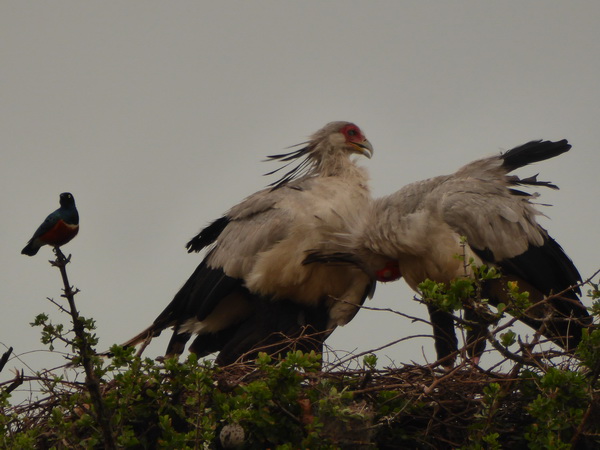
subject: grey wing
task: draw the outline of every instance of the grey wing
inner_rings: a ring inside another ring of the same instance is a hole
[[[244,279],[251,271],[257,255],[270,249],[278,242],[282,240],[288,235],[291,223],[291,217],[285,210],[277,209],[269,209],[258,214],[231,221],[221,234],[214,249],[208,258],[209,267],[221,267],[228,276]]]
[[[299,192],[310,191],[316,188],[323,188],[322,178],[318,177],[306,177],[294,181],[278,188],[267,188],[259,191],[247,197],[237,205],[231,208],[226,215],[232,220],[243,220],[278,207],[278,205],[287,202],[295,197]]]
[[[529,196],[513,194],[504,183],[471,178],[449,181],[439,186],[440,210],[446,223],[461,235],[466,237],[469,245],[474,249],[483,252],[491,252],[494,260],[508,259],[522,254],[531,246],[542,246],[548,234],[537,222],[536,217],[541,214],[529,200]]]
[[[267,213],[274,208],[278,201],[282,198],[281,191],[277,194],[273,194],[270,189],[265,189],[254,194],[248,197],[240,203],[232,208],[222,217],[214,221],[204,228],[186,244],[188,252],[199,252],[215,243],[218,239],[223,240],[221,236],[231,223],[235,221],[242,222],[252,218],[260,218],[262,213]],[[262,222],[267,220],[263,217]]]
[[[266,189],[258,192],[249,197],[231,209],[226,215],[228,223],[217,238],[215,247],[208,258],[208,262],[211,267],[221,267],[228,276],[244,279],[252,269],[257,254],[268,250],[287,236],[293,223],[293,214],[289,209],[282,207],[281,203],[289,200],[288,196],[294,196],[294,191],[284,187],[276,190]]]
[[[365,217],[361,232],[355,237],[361,241],[352,243],[356,246],[364,246],[368,251],[394,258],[404,255],[425,255],[429,249],[429,229],[435,225],[440,220],[436,212],[439,208],[437,194],[440,186],[450,178],[443,176],[412,183],[390,195],[376,199]],[[443,191],[438,194],[443,196]]]
[[[244,286],[245,277],[252,269],[256,254],[274,245],[288,233],[290,220],[285,210],[276,207],[286,193],[264,190],[249,197],[231,209],[226,215],[210,224],[188,243],[188,250],[197,251],[212,246],[202,262],[155,321],[153,325],[123,345],[134,345],[147,338],[158,335],[166,328],[173,326],[175,331],[167,349],[168,355],[181,353],[187,341],[193,333],[199,333],[202,338],[193,344],[195,351],[202,355],[218,350],[219,345],[224,345],[219,339],[226,339],[245,317],[252,313],[252,305],[259,301],[259,297],[248,291]],[[205,332],[194,331],[201,325],[207,328]]]
[[[484,262],[496,264],[507,279],[515,280],[537,300],[553,293],[563,293],[550,301],[554,311],[552,320],[544,324],[548,328],[543,334],[564,348],[573,349],[580,342],[583,330],[589,323],[588,312],[579,299],[580,289],[576,285],[582,280],[578,270],[559,244],[536,222],[536,216],[540,214],[529,201],[529,197],[506,187],[502,190],[501,183],[469,182],[465,180],[448,192],[442,203],[445,220],[462,235],[467,237],[469,245]],[[502,280],[499,289],[495,279],[488,287],[492,305],[505,300]],[[520,319],[535,329],[542,327],[544,321],[530,316]]]

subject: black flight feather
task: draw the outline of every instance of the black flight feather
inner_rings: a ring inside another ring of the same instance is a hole
[[[541,161],[555,157],[570,150],[572,146],[565,139],[555,142],[538,140],[529,142],[523,145],[514,148],[501,155],[503,162],[503,166],[509,172],[532,163]]]
[[[214,221],[202,230],[185,245],[188,250],[188,253],[201,251],[204,248],[210,245],[215,241],[229,223],[230,219],[226,216],[224,216]]]

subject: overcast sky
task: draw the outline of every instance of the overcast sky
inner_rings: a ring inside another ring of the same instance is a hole
[[[451,172],[469,161],[536,139],[569,139],[574,148],[568,153],[520,172],[557,183],[561,191],[542,190],[543,211],[552,219],[542,221],[587,278],[599,268],[600,70],[600,3],[596,1],[446,1],[311,1],[47,2],[5,1],[0,4],[0,194],[4,216],[0,235],[1,279],[0,350],[12,345],[22,361],[12,360],[8,367],[61,365],[61,357],[40,351],[39,330],[28,326],[37,313],[47,312],[57,321],[66,321],[45,298],[60,298],[60,274],[47,263],[53,255],[47,246],[31,259],[19,252],[46,215],[58,207],[58,195],[65,191],[73,192],[81,217],[80,235],[63,249],[74,256],[69,271],[72,283],[82,291],[76,299],[82,314],[96,318],[101,349],[128,339],[153,321],[192,272],[203,256],[186,253],[184,245],[198,230],[250,194],[275,180],[261,175],[277,167],[262,159],[302,140],[329,121],[349,119],[361,127],[376,149],[373,159],[359,161],[370,171],[374,196],[386,195],[413,181]],[[327,343],[337,350],[364,351],[410,334],[431,333],[430,329],[389,313],[362,311],[353,322],[335,332]],[[369,306],[390,307],[425,318],[425,308],[412,300],[413,294],[402,281],[379,287]],[[382,363],[435,360],[432,339],[415,339],[380,352]],[[153,357],[163,353],[169,332],[145,352]],[[5,370],[0,381],[12,376]]]

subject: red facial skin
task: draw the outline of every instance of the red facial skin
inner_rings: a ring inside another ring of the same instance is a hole
[[[366,139],[359,128],[359,127],[353,124],[348,124],[341,128],[340,132],[345,136],[348,142],[357,143],[363,143]]]
[[[388,261],[383,268],[376,271],[376,277],[377,281],[383,282],[387,282],[396,280],[400,278],[401,274],[398,263],[397,261]]]

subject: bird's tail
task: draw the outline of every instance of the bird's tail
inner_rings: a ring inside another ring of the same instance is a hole
[[[123,347],[128,347],[135,346],[142,342],[147,341],[155,337],[157,337],[160,332],[157,334],[154,326],[150,326],[132,338],[122,344]]]
[[[36,255],[38,252],[40,247],[35,245],[34,244],[33,242],[29,242],[23,249],[21,252],[21,254],[32,256]]]
[[[529,142],[525,144],[514,148],[501,155],[503,162],[503,166],[508,173],[523,166],[555,157],[570,150],[572,146],[564,139],[558,142],[537,140]]]
[[[142,343],[149,343],[150,340],[160,334],[160,331],[156,332],[154,325],[152,325],[145,329],[134,337],[123,343],[119,345],[124,348],[134,347]],[[97,354],[98,356],[105,357],[111,357],[115,355],[109,350]]]
[[[125,342],[119,345],[124,348],[134,347],[142,343],[146,343],[155,337],[160,335],[161,330],[157,330],[154,324],[153,324],[132,338]],[[111,352],[106,352],[101,355],[111,356]]]

